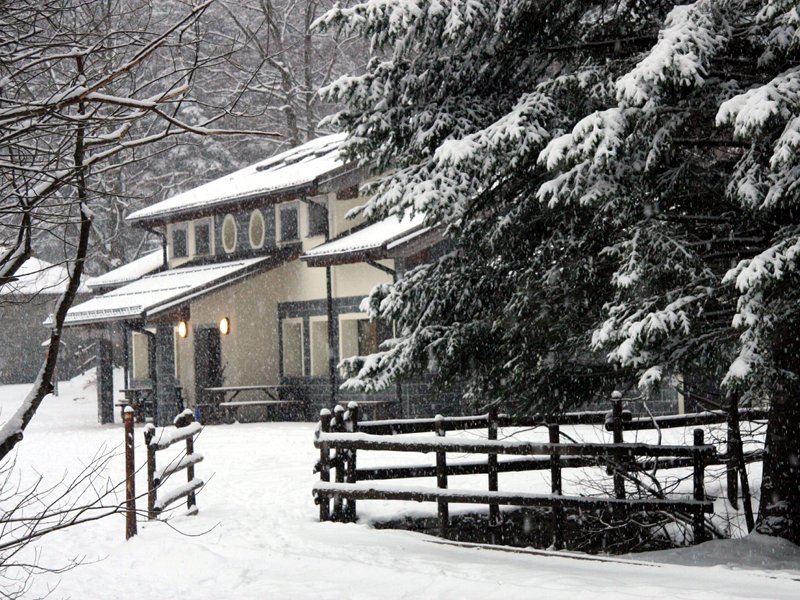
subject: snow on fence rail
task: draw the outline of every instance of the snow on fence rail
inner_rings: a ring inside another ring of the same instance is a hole
[[[203,486],[203,481],[195,477],[194,466],[203,460],[203,455],[194,452],[194,438],[202,429],[202,425],[194,420],[193,411],[186,409],[174,419],[174,427],[157,428],[151,424],[145,427],[144,436],[147,449],[148,519],[153,519],[168,506],[183,497],[187,497],[187,514],[197,514],[196,491]],[[172,460],[159,470],[156,466],[156,453],[182,441],[186,441],[185,452]],[[168,477],[184,469],[187,471],[187,482],[158,496],[158,490]]]
[[[738,419],[766,419],[766,412],[758,409],[741,409],[737,411],[712,411],[690,415],[634,419],[622,409],[621,396],[614,394],[611,412],[590,411],[557,416],[559,423],[550,422],[544,417],[513,418],[490,410],[486,415],[459,417],[358,422],[358,403],[351,402],[346,413],[342,407],[321,411],[320,424],[314,444],[320,451],[320,459],[316,466],[321,478],[313,490],[320,508],[320,520],[353,521],[356,517],[356,501],[369,499],[437,501],[440,534],[446,537],[449,524],[448,503],[489,504],[489,521],[498,522],[500,505],[552,507],[554,546],[561,547],[563,543],[564,508],[607,508],[618,516],[631,509],[690,513],[696,542],[705,538],[704,515],[713,511],[713,504],[705,498],[704,471],[707,465],[724,464],[734,465],[734,482],[737,467],[745,465],[738,428]],[[630,499],[625,496],[625,480],[629,472],[649,467],[656,459],[660,468],[693,467],[693,499]],[[623,442],[623,430],[630,429],[684,427],[694,424],[724,423],[729,423],[728,456],[717,455],[714,446],[705,444],[703,430],[695,430],[693,446],[660,446]],[[561,469],[603,465],[614,478],[614,498],[591,498],[563,496],[561,490]],[[498,492],[498,474],[503,472],[551,469],[551,495]],[[436,452],[436,466],[422,465],[358,468],[356,458],[359,451]],[[614,434],[614,443],[562,444],[559,426],[566,424],[586,424],[603,425]],[[547,424],[550,440],[548,444],[497,440],[498,426],[529,426]],[[395,489],[363,483],[369,481],[433,476],[437,477],[437,488]],[[488,490],[447,490],[447,477],[468,474],[488,474]],[[446,430],[478,429],[488,428],[488,439],[467,441],[444,438]],[[447,464],[446,452],[486,454],[487,460]],[[435,432],[437,438],[422,440],[397,440],[393,434]],[[499,462],[500,454],[513,457]]]

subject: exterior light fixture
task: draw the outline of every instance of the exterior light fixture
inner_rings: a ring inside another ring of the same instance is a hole
[[[230,322],[228,317],[222,317],[219,322],[219,330],[222,335],[228,335],[230,331]]]
[[[181,338],[186,338],[188,334],[188,324],[184,319],[178,322],[177,328],[178,336]]]

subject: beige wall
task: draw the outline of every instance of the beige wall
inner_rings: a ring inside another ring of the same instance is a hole
[[[176,349],[179,379],[184,387],[184,396],[194,403],[194,328],[216,326],[222,317],[229,317],[231,330],[229,334],[221,337],[221,353],[226,385],[277,384],[279,375],[278,354],[277,305],[282,295],[281,269],[276,269],[253,277],[192,302],[190,311],[189,332],[186,338],[178,338]]]

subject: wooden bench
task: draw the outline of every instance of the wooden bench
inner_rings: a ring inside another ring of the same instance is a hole
[[[238,420],[238,412],[241,407],[265,407],[265,420],[268,416],[267,407],[272,406],[277,406],[304,405],[305,401],[295,400],[263,400],[243,401],[237,401],[221,402],[218,406],[224,410],[225,418],[225,423],[231,423]]]
[[[239,409],[243,407],[256,407],[261,406],[265,408],[265,417],[266,419],[268,406],[305,406],[305,400],[284,400],[279,397],[281,391],[285,389],[285,386],[271,385],[243,385],[241,386],[221,386],[204,388],[205,391],[219,396],[222,400],[213,405],[224,410],[224,422],[231,423],[238,419]],[[241,392],[256,392],[264,395],[265,399],[253,400],[235,400]]]

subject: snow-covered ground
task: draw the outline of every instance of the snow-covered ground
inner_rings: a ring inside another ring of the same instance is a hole
[[[800,549],[790,544],[757,536],[731,541],[708,542],[697,547],[610,560],[585,560],[586,556],[519,552],[441,545],[435,538],[408,532],[371,529],[368,524],[319,523],[310,490],[315,478],[311,470],[318,455],[312,444],[314,424],[270,423],[207,426],[195,446],[206,458],[197,468],[197,475],[208,483],[198,496],[199,515],[190,517],[174,514],[169,523],[140,521],[138,536],[125,542],[123,516],[115,516],[50,535],[37,542],[41,566],[59,567],[76,558],[84,564],[60,575],[38,575],[27,597],[37,597],[55,586],[53,598],[95,599],[172,598],[184,600],[270,598],[402,598],[505,599],[541,597],[551,599],[629,598],[633,599],[800,598]],[[90,461],[100,447],[121,450],[121,425],[97,426],[94,386],[84,378],[62,383],[59,397],[48,397],[18,450],[17,467],[26,482],[40,472],[48,482],[58,482]],[[22,398],[27,386],[0,386],[0,422],[7,418]],[[396,504],[360,502],[359,509],[364,521],[400,510]],[[545,476],[525,474],[513,484],[527,483],[531,492],[545,489]],[[118,482],[123,476],[123,462],[120,456],[113,459],[105,476]],[[141,430],[137,425],[137,464],[144,461]],[[411,505],[433,515],[435,506]],[[137,491],[144,492],[144,478],[137,479]]]

